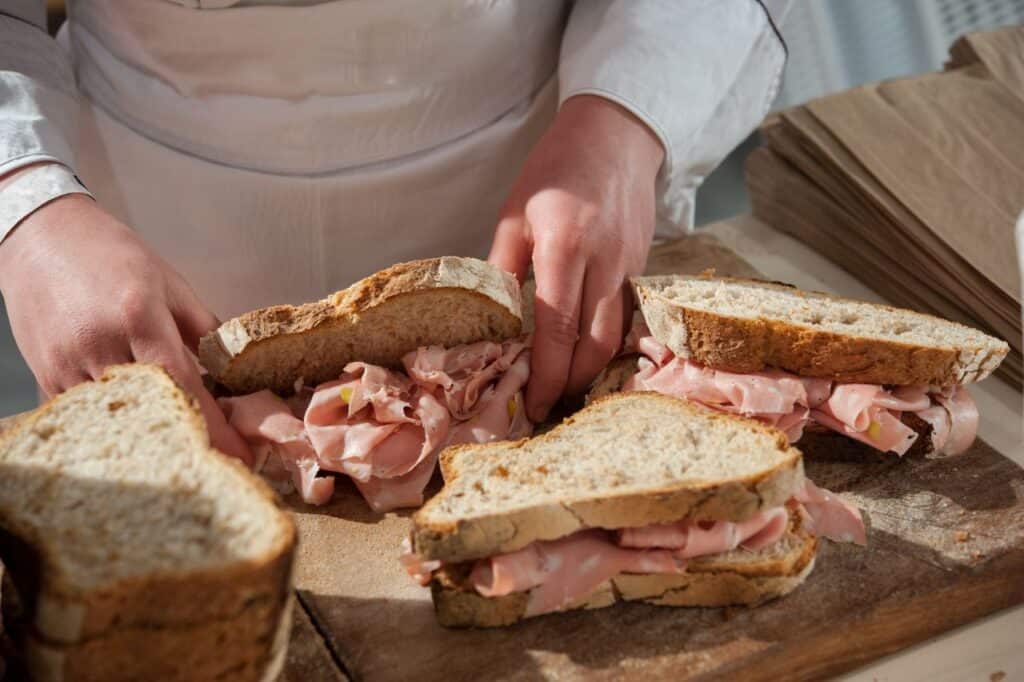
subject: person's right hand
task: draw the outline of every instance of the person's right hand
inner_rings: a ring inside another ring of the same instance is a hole
[[[195,351],[200,336],[216,328],[218,321],[202,304],[182,277],[147,247],[135,232],[115,219],[84,194],[62,196],[30,214],[0,245],[0,285],[16,342],[44,393],[52,396],[86,380],[98,378],[107,365],[137,361],[161,365],[197,399],[207,423],[213,445],[223,452],[250,462],[249,448],[229,425],[214,399],[204,388],[197,365],[188,350]]]

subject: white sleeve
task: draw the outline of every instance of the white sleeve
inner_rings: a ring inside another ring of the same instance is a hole
[[[577,0],[563,39],[559,72],[561,102],[578,94],[594,94],[617,102],[647,124],[661,140],[666,153],[657,186],[659,237],[675,236],[693,225],[695,190],[724,157],[752,131],[768,111],[780,85],[787,52],[769,11],[759,0]],[[787,0],[768,0],[779,22],[788,4]]]
[[[78,95],[70,62],[65,53],[45,31],[45,3],[40,0],[5,0],[0,6],[0,177],[8,180],[0,189],[0,240],[29,213],[48,201],[71,191],[86,192],[73,174],[74,162],[72,142],[75,138],[78,107]],[[38,171],[40,162],[61,165]],[[26,166],[36,166],[21,172]]]

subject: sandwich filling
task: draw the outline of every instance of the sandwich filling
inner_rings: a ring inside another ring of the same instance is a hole
[[[348,475],[375,512],[422,505],[424,490],[434,471],[439,451],[450,445],[522,438],[532,434],[532,424],[526,419],[522,392],[529,376],[528,338],[498,343],[485,341],[451,348],[421,347],[403,357],[404,373],[357,361],[347,365],[341,378],[311,388],[297,381],[295,395],[285,401],[267,390],[239,397],[223,398],[218,401],[229,422],[244,437],[256,455],[254,466],[284,494],[296,489],[306,503],[325,504],[334,492],[334,477],[318,475],[322,471]]]
[[[601,584],[619,574],[685,574],[688,559],[726,553],[739,549],[755,551],[770,547],[781,540],[789,529],[791,510],[799,515],[804,526],[812,533],[835,540],[866,544],[865,528],[859,511],[835,495],[806,480],[788,505],[760,511],[742,522],[685,520],[679,522],[613,530],[589,528],[555,540],[536,541],[517,551],[477,560],[469,572],[468,583],[482,597],[499,597],[521,592],[529,592],[524,616],[533,616],[565,609],[594,592]],[[435,572],[442,568],[442,562],[423,560],[408,544],[401,560],[409,574],[423,585],[429,584]]]
[[[643,321],[637,320],[627,337],[623,353],[640,353],[637,372],[622,386],[625,391],[653,391],[693,401],[713,409],[751,417],[783,430],[791,442],[799,441],[808,423],[815,423],[881,451],[904,455],[919,438],[919,433],[904,422],[903,416],[913,414],[931,427],[931,452],[948,455],[959,454],[972,444],[977,434],[979,415],[973,399],[964,387],[909,386],[889,387],[878,385],[833,382],[827,379],[803,377],[775,368],[747,374],[711,369],[679,357],[653,337]]]

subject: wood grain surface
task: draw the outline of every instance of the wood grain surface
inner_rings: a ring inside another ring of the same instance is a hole
[[[942,460],[903,460],[882,457],[867,465],[844,462],[807,462],[808,473],[821,484],[845,493],[863,509],[870,525],[868,549],[825,542],[816,569],[805,584],[785,598],[757,609],[672,609],[630,603],[598,611],[551,615],[501,630],[446,630],[436,624],[428,591],[414,584],[397,563],[398,546],[410,527],[407,514],[372,515],[351,485],[339,485],[335,500],[325,508],[299,507],[296,511],[301,537],[296,584],[315,621],[352,677],[359,680],[594,679],[671,679],[713,677],[753,679],[816,678],[847,670],[1024,599],[1024,471],[980,441],[964,456]],[[712,266],[721,274],[751,275],[753,269],[707,234],[657,248],[651,259],[652,271],[698,272]]]

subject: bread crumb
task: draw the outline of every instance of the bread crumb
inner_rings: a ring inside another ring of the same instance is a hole
[[[990,682],[1000,682],[1006,677],[1006,673],[1002,670],[991,673],[989,677]]]
[[[509,470],[503,465],[499,465],[491,472],[494,474],[502,478],[509,478]]]
[[[979,560],[985,557],[985,554],[980,551],[976,550],[971,553],[971,557],[976,560]]]
[[[954,533],[954,537],[956,541],[962,543],[968,541],[971,537],[969,532],[964,530],[959,530]]]
[[[544,464],[537,466],[536,471],[542,474],[548,474],[549,472],[548,468]]]

